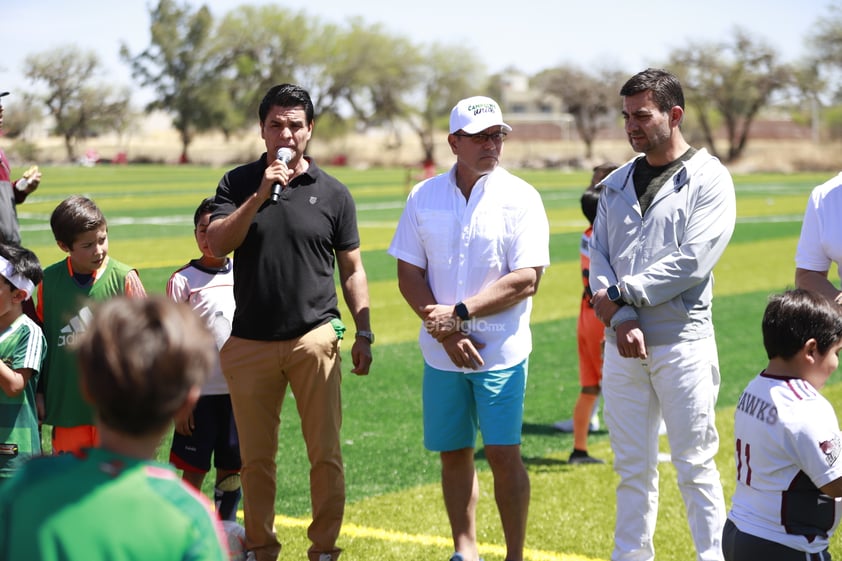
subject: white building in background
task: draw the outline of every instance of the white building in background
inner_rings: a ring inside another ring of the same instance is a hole
[[[563,102],[556,97],[530,88],[529,77],[524,74],[514,71],[506,74],[501,78],[502,94],[500,103],[507,122],[515,128],[519,139],[552,141],[557,140],[577,140],[572,116],[564,111]]]

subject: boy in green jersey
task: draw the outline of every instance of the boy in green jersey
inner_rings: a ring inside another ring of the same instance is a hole
[[[32,296],[35,286],[41,281],[42,273],[40,264],[34,253],[17,245],[0,244],[0,390],[0,478],[0,485],[10,477],[23,459],[41,452],[40,435],[35,402],[35,390],[46,347],[46,343],[40,327],[23,312],[23,303]]]
[[[220,523],[208,499],[180,480],[173,466],[152,461],[163,435],[170,430],[173,418],[193,408],[214,361],[215,344],[208,330],[190,308],[158,296],[147,299],[132,299],[120,296],[94,306],[90,326],[80,338],[78,350],[81,393],[93,406],[102,446],[65,454],[34,458],[21,467],[0,492],[0,550],[7,559],[38,559],[42,561],[103,561],[123,558],[138,561],[227,561],[227,555]]]
[[[43,280],[38,287],[36,312],[41,321],[48,349],[38,390],[38,407],[42,422],[52,427],[52,453],[73,452],[100,444],[94,424],[92,407],[83,399],[79,389],[74,341],[84,333],[91,316],[91,303],[120,295],[145,298],[146,292],[135,269],[109,257],[108,229],[105,217],[94,201],[82,196],[74,195],[63,200],[51,214],[50,225],[57,244],[69,256],[45,268]]]

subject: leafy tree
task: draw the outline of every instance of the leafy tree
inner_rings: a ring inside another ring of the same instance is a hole
[[[296,74],[300,84],[309,91],[313,99],[316,113],[323,124],[320,128],[320,136],[327,132],[338,135],[346,132],[353,113],[344,102],[347,92],[353,85],[349,84],[345,67],[355,61],[355,45],[350,45],[351,53],[344,52],[349,46],[345,38],[345,31],[339,26],[330,24],[317,27],[313,32],[313,41],[308,44],[304,56],[305,63],[299,65]],[[330,130],[325,132],[324,123],[331,122]]]
[[[473,50],[463,45],[449,45],[436,43],[421,51],[421,60],[418,72],[417,85],[410,91],[406,92],[406,112],[404,119],[418,136],[421,142],[425,165],[432,165],[435,161],[434,149],[436,136],[443,128],[446,132],[451,110],[458,100],[483,91],[487,78],[484,66],[477,57]]]
[[[373,126],[391,127],[399,144],[400,123],[407,122],[422,140],[426,160],[433,161],[433,128],[448,114],[453,102],[484,78],[482,68],[475,56],[464,48],[433,46],[427,53],[401,36],[389,34],[378,24],[369,26],[356,17],[343,26],[328,24],[302,13],[292,13],[279,6],[241,6],[228,12],[214,30],[210,12],[204,6],[195,12],[170,0],[161,0],[151,12],[151,46],[132,57],[124,45],[120,51],[143,86],[153,86],[157,96],[147,109],[164,109],[174,115],[174,124],[183,139],[183,159],[194,133],[217,128],[228,134],[248,124],[267,89],[280,82],[298,83],[310,92],[320,124],[320,136],[342,134],[354,128]]]
[[[400,124],[413,109],[405,98],[418,81],[421,58],[416,47],[403,37],[387,33],[380,24],[367,25],[359,18],[352,18],[346,27],[334,30],[329,39],[320,43],[329,45],[332,55],[321,54],[320,63],[312,68],[309,83],[318,93],[323,126],[326,120],[333,135],[344,134],[351,130],[362,131],[369,127],[381,127],[391,132],[385,148],[396,148],[402,144]]]
[[[825,74],[827,80],[835,82],[835,96],[837,100],[842,99],[842,87],[840,87],[840,76],[842,76],[842,1],[838,0],[829,6],[828,13],[819,18],[815,23],[814,30],[807,42],[812,51],[811,56],[813,62],[819,72]]]
[[[221,68],[219,74],[226,77],[230,97],[248,105],[252,115],[266,89],[281,80],[300,84],[310,92],[320,124],[320,137],[329,137],[372,126],[392,128],[392,146],[401,144],[401,124],[406,122],[423,141],[425,160],[433,161],[433,128],[448,114],[456,96],[465,94],[471,85],[483,80],[481,66],[473,54],[461,48],[433,46],[427,52],[401,36],[390,34],[379,24],[369,25],[354,17],[341,27],[272,6],[253,8],[247,6],[238,8],[226,15],[219,28],[217,65]]]
[[[352,20],[349,33],[336,25],[326,24],[302,12],[292,13],[278,6],[267,5],[258,7],[242,6],[228,13],[221,22],[212,52],[232,105],[247,108],[238,118],[230,121],[231,128],[250,121],[257,112],[257,108],[264,94],[271,86],[284,82],[296,83],[308,90],[313,101],[315,114],[319,121],[320,137],[344,134],[348,129],[347,123],[357,115],[368,118],[371,107],[358,100],[357,89],[363,90],[364,81],[374,74],[382,51],[369,47],[379,36],[358,29],[359,20]],[[352,95],[357,106],[349,105]]]
[[[822,95],[828,88],[827,82],[822,78],[818,64],[809,58],[794,65],[792,69],[792,85],[790,89],[792,93],[790,102],[795,104],[791,111],[794,122],[811,125],[814,142],[819,140],[820,110],[822,103]]]
[[[505,85],[507,81],[507,77],[512,74],[521,74],[521,72],[516,66],[507,66],[506,68],[498,72],[491,74],[487,79],[487,84],[486,91],[488,96],[496,100],[502,100],[504,96]]]
[[[254,6],[244,5],[228,12],[221,21],[209,50],[210,61],[209,66],[217,68],[216,81],[217,87],[225,92],[228,102],[229,111],[219,125],[226,133],[256,122],[257,111],[260,101],[270,87],[285,82],[305,84],[301,80],[307,69],[314,65],[314,53],[332,28],[322,26],[317,19],[306,16],[303,12],[295,13],[276,5]],[[330,44],[324,44],[326,50]]]
[[[147,105],[147,110],[161,109],[173,115],[173,125],[179,133],[182,144],[181,161],[188,161],[188,148],[196,133],[219,128],[220,122],[225,122],[229,106],[225,91],[220,88],[217,76],[216,60],[209,56],[210,39],[213,29],[213,18],[206,5],[193,12],[188,5],[179,5],[173,0],[159,0],[158,5],[151,9],[151,44],[139,54],[133,56],[125,44],[121,46],[120,55],[131,67],[133,76],[140,80],[142,87],[152,86],[157,97]]]
[[[67,156],[71,160],[76,160],[76,144],[79,139],[97,135],[115,128],[115,119],[128,110],[130,95],[126,89],[118,90],[105,84],[93,82],[101,66],[99,59],[93,51],[83,51],[71,44],[28,56],[24,62],[24,74],[34,82],[45,82],[47,91],[41,98],[55,123],[54,132],[63,137]]]
[[[824,120],[828,135],[833,140],[837,141],[842,139],[842,106],[836,105],[825,109]]]
[[[22,93],[23,99],[17,99],[10,103],[3,103],[4,110],[3,119],[3,136],[14,139],[23,136],[27,128],[33,124],[43,122],[43,113],[36,104],[41,102],[31,93]],[[18,98],[17,92],[12,97]]]
[[[842,99],[842,1],[837,1],[828,7],[827,13],[818,18],[806,43],[810,50],[807,59],[800,70],[798,83],[803,93],[811,103],[813,119],[817,120],[821,105],[828,106],[822,113],[822,120],[831,139],[842,139],[842,120],[840,116],[842,109],[838,105]],[[830,94],[830,100],[823,94]]]
[[[687,106],[694,109],[708,146],[713,154],[727,162],[735,161],[741,156],[747,144],[751,127],[761,109],[768,105],[773,95],[791,85],[791,73],[788,67],[778,62],[778,52],[763,41],[753,37],[746,31],[736,27],[730,40],[721,42],[691,43],[685,48],[674,50],[670,56],[670,68],[682,81]],[[717,116],[722,118],[728,144],[727,151],[723,154],[716,149],[714,125]]]
[[[574,121],[578,135],[585,145],[585,157],[590,160],[593,155],[593,143],[599,131],[614,124],[613,117],[616,116],[619,103],[619,91],[625,75],[618,70],[602,70],[592,74],[572,65],[568,65],[546,70],[535,76],[532,81],[534,87],[561,100]]]
[[[402,97],[412,89],[417,80],[421,58],[415,46],[403,37],[389,34],[378,24],[367,26],[359,17],[350,20],[350,27],[338,35],[333,56],[326,57],[330,84],[327,89],[332,100],[345,102],[355,118],[367,125],[381,125],[393,122],[407,113],[408,108]]]

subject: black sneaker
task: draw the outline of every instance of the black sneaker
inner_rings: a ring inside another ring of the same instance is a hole
[[[449,561],[464,561],[464,557],[460,553],[456,552],[455,551],[451,557],[450,557]],[[483,560],[480,556],[479,561],[483,561]]]
[[[586,454],[584,455],[573,455],[572,453],[568,460],[568,464],[604,464],[604,461]]]

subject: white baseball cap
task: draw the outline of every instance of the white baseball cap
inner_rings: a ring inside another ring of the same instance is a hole
[[[493,126],[501,126],[504,132],[509,132],[513,129],[503,121],[501,110],[497,102],[488,97],[480,96],[476,96],[460,100],[451,111],[450,120],[450,134],[461,130],[469,134],[475,134]]]

